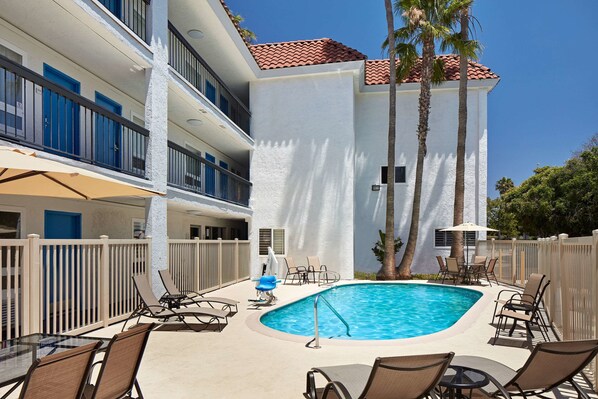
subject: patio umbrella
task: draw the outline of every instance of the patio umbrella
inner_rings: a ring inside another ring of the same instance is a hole
[[[265,275],[277,275],[278,271],[278,266],[279,268],[278,262],[275,256],[275,254],[271,247],[268,247],[268,258],[267,256]]]
[[[50,197],[80,199],[91,199],[129,196],[144,197],[164,194],[162,193],[127,183],[84,169],[37,157],[35,152],[10,147],[0,146],[0,194],[44,196]]]
[[[498,231],[498,230],[490,228],[484,226],[480,226],[470,222],[466,222],[461,224],[440,230],[441,231],[458,231],[467,232],[471,231],[475,232],[480,231]],[[467,265],[469,261],[468,254],[468,245],[465,239],[465,245],[467,253],[466,258]]]

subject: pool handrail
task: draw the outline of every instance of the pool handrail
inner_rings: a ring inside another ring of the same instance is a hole
[[[318,349],[322,347],[319,344],[319,339],[318,316],[318,304],[320,297],[328,307],[339,320],[345,325],[346,329],[346,335],[350,337],[350,328],[348,324],[342,316],[338,312],[329,302],[326,298],[321,296],[323,294],[319,292],[314,299],[314,339],[306,344],[307,348],[311,342],[315,341],[314,349]]]

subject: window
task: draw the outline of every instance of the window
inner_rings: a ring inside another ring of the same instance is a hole
[[[435,247],[450,247],[453,242],[453,231],[441,231],[441,229],[435,229]],[[476,232],[472,231],[467,231],[469,232],[464,232],[467,242],[467,246],[475,246]]]
[[[272,247],[273,250],[276,255],[285,255],[285,229],[259,229],[259,255],[268,255],[268,247]]]
[[[21,212],[5,211],[0,211],[0,239],[21,239]]]
[[[0,127],[7,132],[18,134],[22,134],[23,124],[22,79],[15,74],[0,67]],[[22,56],[4,46],[0,45],[0,55],[22,65]]]
[[[406,167],[404,166],[396,166],[395,169],[395,183],[405,183],[406,181]],[[382,166],[381,169],[381,184],[387,184],[387,179],[388,167],[386,166]]]
[[[214,104],[216,104],[216,88],[210,81],[206,80],[205,94],[208,99]]]
[[[144,239],[145,237],[146,225],[146,221],[143,219],[132,218],[132,229],[133,233],[132,234],[134,239]]]

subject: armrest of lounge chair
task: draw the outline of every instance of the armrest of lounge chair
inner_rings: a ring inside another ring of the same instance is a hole
[[[350,399],[352,398],[350,394],[342,383],[337,381],[334,381],[327,383],[323,391],[323,394],[321,399],[325,399],[329,397],[333,398],[344,399]]]

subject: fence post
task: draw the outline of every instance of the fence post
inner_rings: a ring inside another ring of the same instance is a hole
[[[523,286],[526,279],[525,278],[525,251],[523,250],[521,251],[520,252],[520,281]]]
[[[495,256],[495,238],[491,238],[491,258],[494,258]]]
[[[23,309],[28,309],[29,315],[23,319],[25,323],[23,334],[41,333],[41,314],[43,307],[41,303],[41,283],[40,278],[41,270],[39,234],[28,234],[29,244],[29,263],[24,269],[25,273],[28,273],[29,281],[28,295],[24,296]],[[25,285],[27,281],[24,275]]]
[[[499,266],[499,278],[502,282],[503,272],[503,262],[502,249],[499,249],[499,253],[498,257],[499,261],[498,260]]]
[[[517,270],[517,264],[516,260],[517,260],[515,245],[516,247],[516,238],[512,238],[511,247],[511,269],[512,284],[516,286]]]
[[[598,229],[592,231],[592,238],[593,236],[592,245],[592,286],[595,288],[592,290],[593,300],[593,320],[593,324],[594,326],[598,325]],[[598,387],[596,374],[598,373],[598,356],[594,360],[594,365],[593,369],[594,373],[594,391],[598,393]],[[594,338],[598,338],[598,333],[595,327],[594,330]]]
[[[109,279],[110,275],[109,270],[110,264],[109,241],[109,236],[105,235],[101,235],[100,238],[102,241],[101,257],[100,266],[101,264],[100,273],[100,316],[104,327],[108,327],[109,323],[109,286],[110,288]]]
[[[199,292],[201,291],[200,284],[201,267],[200,264],[200,238],[198,237],[194,237],[195,243],[195,260],[196,264],[194,265],[193,266],[195,271],[195,275],[196,277],[194,282],[194,286],[193,290]]]
[[[218,284],[220,289],[222,286],[222,258],[223,254],[222,253],[222,240],[219,236],[218,241]]]
[[[152,258],[152,236],[150,235],[146,237],[148,246],[147,249],[146,259],[145,266],[145,272],[147,276],[149,286],[152,287],[152,275],[153,271]],[[167,269],[169,264],[168,252],[170,251],[167,251],[166,259]]]
[[[235,238],[235,256],[234,260],[235,266],[235,281],[239,282],[239,242],[238,238]]]
[[[570,298],[569,291],[568,270],[565,270],[566,265],[565,258],[566,254],[564,248],[564,240],[568,238],[568,234],[558,234],[559,250],[559,264],[558,266],[561,277],[561,306],[563,322],[563,339],[573,339],[570,333],[572,333],[569,322],[569,313],[572,304]]]

